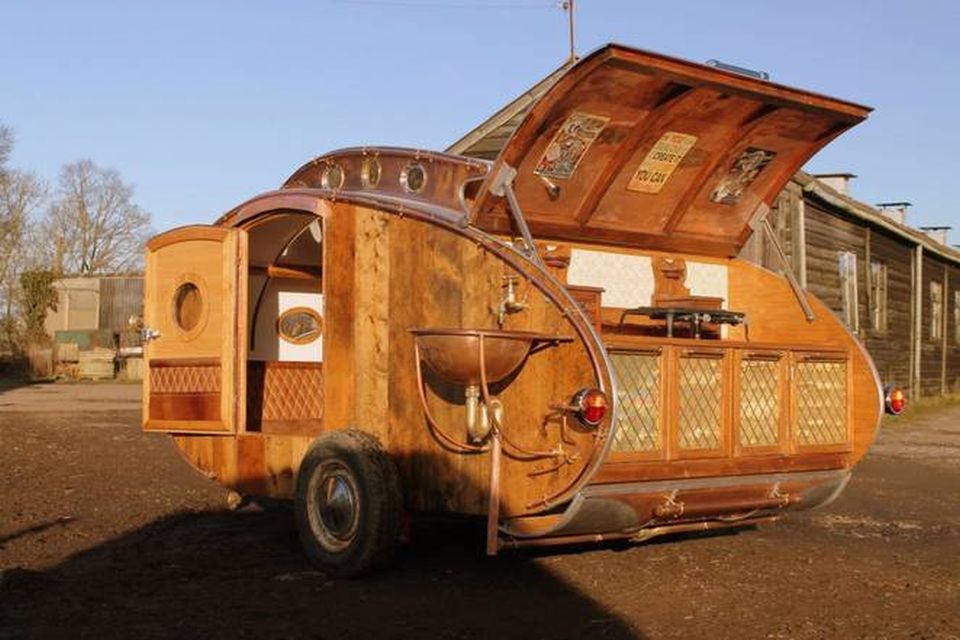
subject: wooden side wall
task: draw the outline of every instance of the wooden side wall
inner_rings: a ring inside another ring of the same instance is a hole
[[[923,317],[921,329],[921,391],[924,396],[936,395],[954,392],[960,390],[960,344],[957,340],[955,311],[956,305],[955,292],[960,290],[960,268],[926,252],[923,261],[922,287],[920,292]],[[930,288],[931,282],[940,282],[943,288],[943,330],[940,339],[933,339],[931,325],[932,303]]]
[[[464,238],[436,226],[341,203],[327,223],[326,310],[327,341],[325,345],[326,396],[325,430],[356,427],[376,433],[398,462],[405,484],[405,494],[412,509],[485,513],[489,478],[489,454],[466,454],[448,452],[429,432],[417,391],[413,327],[497,329],[496,310],[502,295],[503,276],[513,272],[498,258]],[[558,444],[559,426],[548,418],[550,403],[565,402],[580,387],[596,384],[585,352],[578,341],[532,355],[510,385],[494,387],[505,407],[505,431],[512,440],[530,449],[551,449]],[[537,501],[572,482],[588,459],[595,440],[589,433],[568,433],[574,443],[566,445],[578,461],[551,472],[556,460],[522,461],[503,458],[503,508],[505,516],[535,510]],[[464,388],[444,382],[425,367],[431,411],[448,434],[462,441],[465,436]],[[573,329],[537,290],[521,279],[520,293],[528,296],[529,309],[508,318],[504,328],[573,335]]]
[[[943,335],[936,340],[932,334],[931,318],[932,310],[932,301],[930,293],[931,283],[938,282],[943,286],[944,306],[951,295],[945,281],[945,272],[943,263],[926,254],[923,259],[921,294],[922,321],[921,328],[921,392],[923,396],[937,395],[941,393],[941,383],[943,344]]]
[[[912,338],[913,306],[913,272],[914,248],[877,230],[866,230],[869,235],[870,257],[884,262],[887,267],[887,330],[883,332],[872,329],[870,314],[866,315],[861,321],[865,345],[873,358],[881,379],[885,383],[896,383],[906,390],[910,398],[912,379],[912,359],[907,355],[913,352]],[[870,293],[868,286],[859,296],[869,299]],[[865,280],[870,277],[865,272]]]
[[[947,323],[944,364],[944,390],[948,393],[954,393],[960,391],[960,340],[958,340],[957,307],[956,292],[960,291],[960,266],[951,264],[948,268],[947,274],[948,282],[946,303]]]
[[[292,498],[297,470],[311,442],[324,431],[357,428],[376,434],[401,468],[408,508],[423,511],[446,511],[485,514],[490,474],[490,453],[465,454],[448,450],[429,431],[419,397],[412,328],[462,328],[497,329],[496,310],[503,294],[503,276],[515,273],[501,259],[465,238],[429,223],[339,203],[324,224],[324,403],[322,420],[298,421],[283,432],[249,425],[234,435],[174,435],[178,448],[196,468],[244,494]],[[512,442],[529,451],[563,450],[564,456],[529,459],[505,456],[502,465],[501,513],[506,517],[539,511],[545,501],[573,485],[604,442],[571,419],[564,428],[551,404],[565,404],[578,389],[598,384],[586,350],[576,339],[531,355],[517,374],[490,390],[504,403],[504,430]],[[574,337],[574,328],[542,293],[521,277],[518,294],[529,306],[519,314],[508,316],[503,328]],[[466,440],[464,388],[444,382],[424,366],[431,411],[447,434],[461,442]]]
[[[866,228],[830,213],[808,201],[805,206],[807,265],[807,289],[841,317],[843,313],[842,290],[839,268],[839,253],[846,251],[855,253],[857,257],[857,277],[859,326],[849,328],[859,335],[867,318],[866,293]]]
[[[799,189],[791,183],[777,198],[767,217],[790,266],[797,277],[801,278],[801,265],[795,256],[801,247],[796,229],[798,216],[803,214]],[[750,237],[740,252],[739,257],[779,274],[783,274],[783,266],[775,248],[762,231],[758,231]]]

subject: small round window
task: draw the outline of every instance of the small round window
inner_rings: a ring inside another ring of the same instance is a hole
[[[190,332],[197,328],[202,318],[203,308],[203,301],[201,292],[198,286],[192,282],[185,282],[178,287],[174,295],[174,319],[178,327],[185,332]]]
[[[324,169],[321,176],[321,184],[323,188],[332,189],[334,190],[339,189],[343,186],[345,175],[343,169],[337,164],[331,164]]]
[[[423,165],[418,162],[413,162],[406,166],[402,173],[400,178],[401,184],[406,191],[414,193],[418,193],[423,190],[426,183],[427,177],[426,171]]]
[[[305,307],[297,307],[285,311],[278,320],[278,332],[282,339],[293,344],[308,344],[319,338],[322,332],[322,321],[320,315],[313,309]]]

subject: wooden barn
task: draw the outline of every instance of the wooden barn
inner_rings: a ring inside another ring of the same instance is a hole
[[[942,395],[960,390],[960,252],[946,244],[945,234],[928,233],[904,225],[905,203],[894,203],[898,208],[883,211],[853,199],[848,193],[849,174],[815,177],[800,171],[782,193],[770,217],[790,255],[789,261],[799,281],[833,310],[864,343],[871,354],[883,381],[899,383],[914,398]],[[778,268],[759,238],[754,246],[745,248],[745,257],[771,268]]]
[[[935,228],[929,233],[905,225],[905,203],[894,203],[882,209],[860,202],[849,195],[849,181],[855,176],[844,173],[814,176],[801,171],[785,187],[768,217],[778,237],[784,260],[762,233],[753,235],[739,256],[781,274],[785,260],[801,285],[822,300],[863,342],[873,358],[883,383],[901,386],[912,399],[948,394],[960,390],[960,251],[946,244],[946,228]],[[448,152],[484,159],[494,160],[536,100],[554,85],[572,63],[567,62],[450,146]]]

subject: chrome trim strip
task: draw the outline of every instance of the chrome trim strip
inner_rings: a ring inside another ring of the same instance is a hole
[[[757,474],[753,475],[712,477],[599,485],[589,485],[581,492],[586,499],[592,498],[640,493],[650,493],[715,488],[725,488],[791,481],[804,481],[831,480],[846,476],[848,479],[852,471],[845,469],[808,472],[783,472],[772,474]]]

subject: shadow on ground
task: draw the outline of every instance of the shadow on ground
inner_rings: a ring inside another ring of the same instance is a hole
[[[301,554],[291,513],[283,509],[243,513],[213,512],[173,515],[74,556],[46,571],[6,571],[0,586],[0,638],[46,637],[147,638],[163,637],[246,638],[639,638],[642,634],[555,576],[534,555],[514,553],[491,559],[482,556],[483,529],[470,522],[434,523],[416,528],[413,542],[403,550],[396,565],[381,573],[355,580],[331,580],[311,568]]]
[[[0,396],[6,393],[19,388],[43,383],[49,381],[38,381],[32,380],[14,368],[0,364]]]

